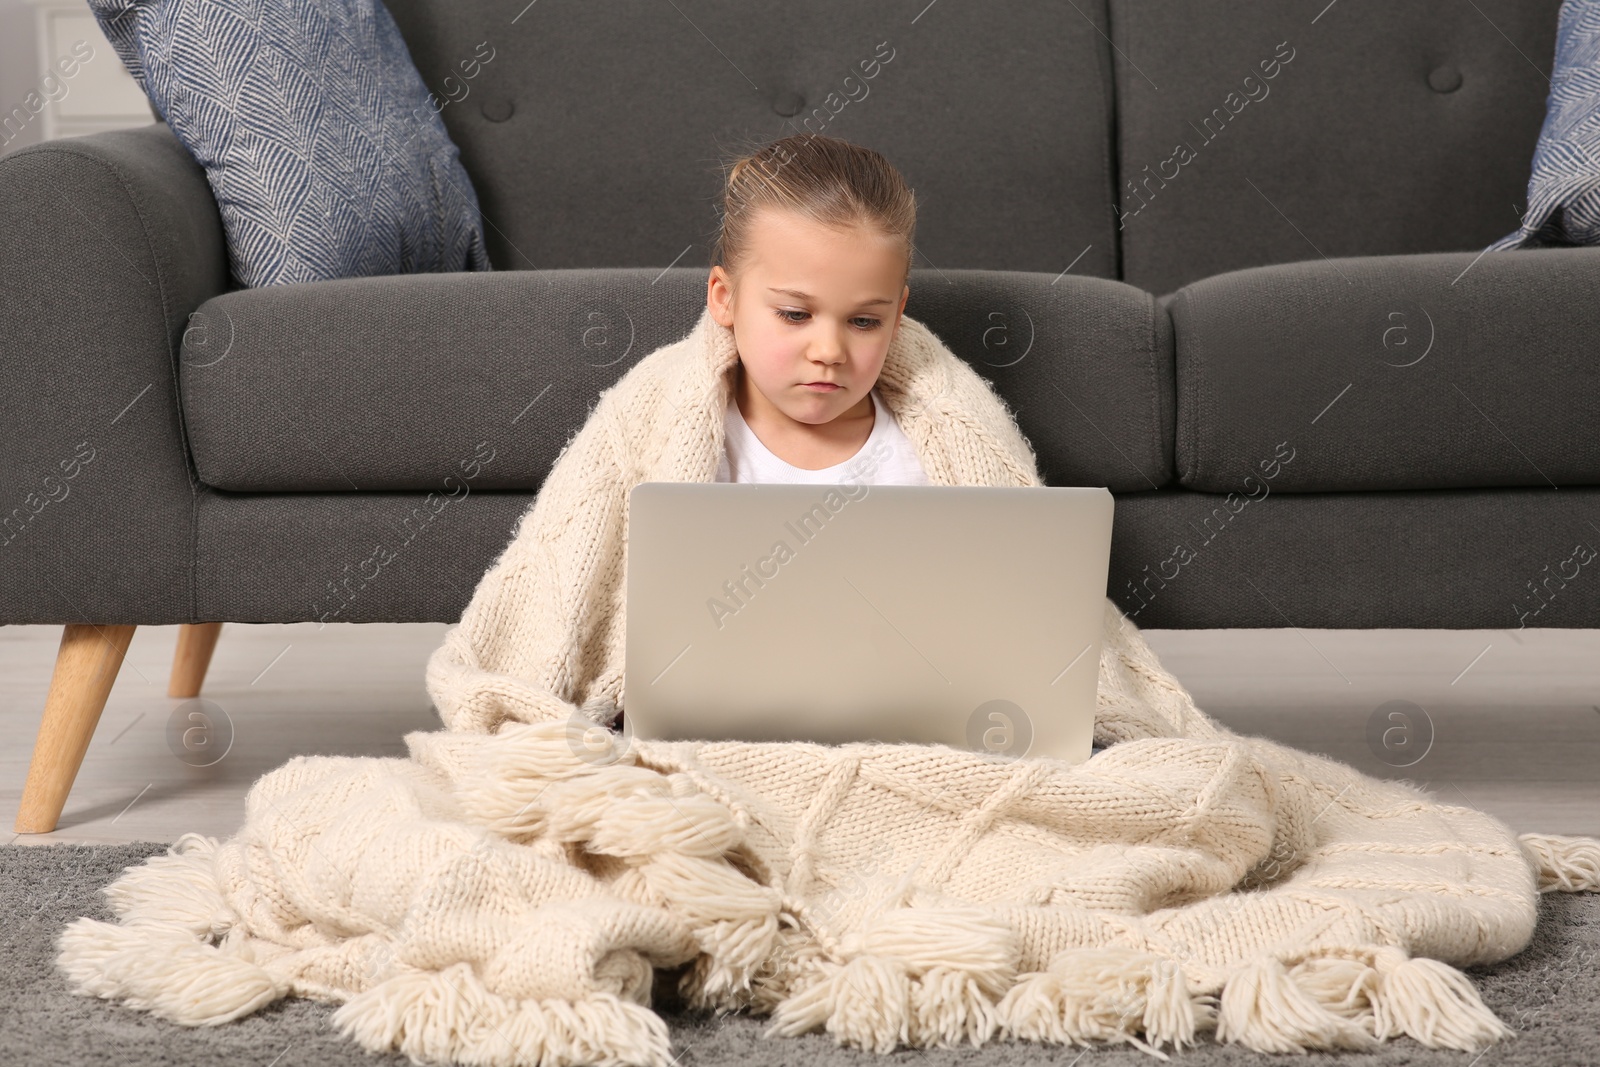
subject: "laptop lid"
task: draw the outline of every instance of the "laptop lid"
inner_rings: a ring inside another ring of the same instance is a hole
[[[1041,755],[1080,763],[1091,751],[1114,502],[1106,488],[644,482],[630,492],[626,573],[624,713],[627,726],[637,737],[660,739],[934,742],[1012,756]]]

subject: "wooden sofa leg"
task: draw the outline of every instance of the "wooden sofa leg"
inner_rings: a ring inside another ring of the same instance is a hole
[[[20,833],[47,833],[54,830],[136,628],[132,625],[69,624],[65,625],[14,829]]]
[[[180,628],[169,684],[168,697],[189,698],[199,696],[223,623],[213,623],[183,624]]]

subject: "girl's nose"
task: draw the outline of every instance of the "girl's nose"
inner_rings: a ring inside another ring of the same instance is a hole
[[[812,347],[811,356],[814,360],[832,365],[843,362],[845,355],[845,348],[838,340],[830,338],[826,341],[815,342]]]

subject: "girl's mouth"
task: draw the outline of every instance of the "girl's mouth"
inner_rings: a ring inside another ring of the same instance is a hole
[[[832,392],[843,387],[835,383],[819,382],[813,382],[811,383],[802,383],[802,387],[811,390],[819,392]]]

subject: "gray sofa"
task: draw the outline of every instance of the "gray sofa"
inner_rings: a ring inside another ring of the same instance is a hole
[[[1544,109],[1559,0],[1426,0],[1378,11],[1348,1],[1166,0],[870,6],[844,2],[505,6],[392,0],[389,4],[475,183],[496,272],[379,277],[231,292],[224,236],[206,177],[164,125],[40,144],[0,158],[0,350],[0,623],[63,623],[64,645],[17,829],[52,829],[134,625],[188,623],[172,692],[197,691],[218,623],[455,620],[599,391],[699,316],[724,157],[741,143],[809,130],[872,145],[903,170],[922,203],[908,314],[926,323],[1012,404],[1051,484],[1107,485],[1118,498],[1109,594],[1144,627],[1488,627],[1600,625],[1600,586],[1582,551],[1599,543],[1600,248],[1480,249],[1516,227]],[[495,53],[470,80],[456,66],[484,41]]]

